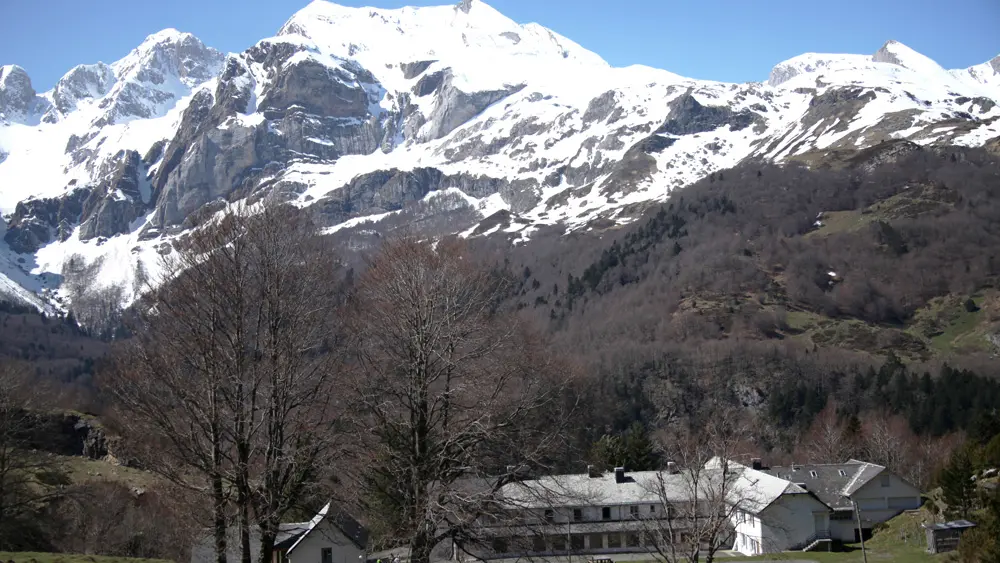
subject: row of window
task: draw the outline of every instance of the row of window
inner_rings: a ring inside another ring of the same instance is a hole
[[[522,537],[497,537],[492,540],[492,551],[497,554],[514,553],[556,553],[570,551],[576,551],[631,548],[639,548],[645,544],[644,534],[637,532],[625,533],[601,533],[561,535]],[[690,541],[691,535],[685,532],[678,532],[675,540],[679,543]]]
[[[645,515],[656,515],[663,512],[654,504],[649,505],[634,505],[628,506],[628,516],[633,519],[637,519]],[[573,521],[580,522],[589,520],[585,516],[585,512],[583,508],[572,508]],[[612,507],[601,507],[601,520],[608,521],[612,520]],[[554,509],[546,509],[544,512],[544,520],[549,523],[554,523],[556,514]],[[673,511],[668,510],[668,514]]]

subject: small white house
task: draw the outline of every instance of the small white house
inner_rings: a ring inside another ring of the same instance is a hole
[[[819,464],[761,468],[761,471],[794,484],[808,491],[830,508],[829,521],[829,537],[834,540],[851,542],[859,540],[857,513],[861,516],[861,528],[867,536],[876,524],[887,521],[905,510],[918,509],[922,503],[920,491],[916,487],[882,466],[857,460],[839,464]]]
[[[334,512],[328,503],[308,522],[286,523],[280,525],[280,530],[275,542],[274,563],[365,563],[366,553],[367,532],[356,521],[346,514]],[[192,547],[191,563],[215,563],[214,539],[209,533]],[[238,529],[230,529],[228,540],[228,561],[240,561]],[[260,532],[255,527],[251,532],[251,558],[253,563],[259,563]]]
[[[732,511],[731,521],[735,531],[732,549],[746,555],[754,555],[793,550],[826,549],[829,541],[829,507],[803,487],[758,470],[730,461],[730,468],[739,474],[730,494],[732,506],[737,510]],[[716,459],[709,462],[710,466],[721,462]]]

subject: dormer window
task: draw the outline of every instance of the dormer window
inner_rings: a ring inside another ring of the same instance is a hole
[[[839,475],[843,477],[846,477],[847,475],[845,471],[843,470],[838,470]]]
[[[886,474],[884,474],[880,476],[880,486],[883,487],[889,487],[890,485],[890,476]]]
[[[811,470],[810,473],[811,477],[813,478],[817,478],[818,476],[817,472],[815,470]]]

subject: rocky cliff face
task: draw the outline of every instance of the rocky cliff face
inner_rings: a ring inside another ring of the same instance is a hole
[[[16,65],[5,65],[0,68],[0,121],[7,120],[18,120],[32,113],[40,102],[36,96],[36,93],[32,86],[30,78],[23,68]]]
[[[51,112],[45,115],[44,121],[52,122],[57,120],[60,116],[75,110],[81,101],[98,99],[106,95],[117,79],[111,67],[103,63],[88,65],[80,65],[76,67],[59,80],[52,92],[55,113]]]
[[[65,196],[57,198],[29,199],[18,203],[11,216],[3,239],[14,252],[22,254],[34,253],[42,246],[54,241],[65,241],[69,239],[81,215],[84,203],[91,195],[91,190],[86,188],[77,188]]]
[[[55,413],[29,412],[25,418],[27,422],[25,430],[27,445],[33,449],[64,456],[75,456],[98,460],[117,458],[116,446],[120,443],[120,439],[111,435],[94,419],[71,413]]]
[[[403,10],[353,9],[318,0],[292,16],[276,35],[226,57],[187,34],[171,29],[152,35],[119,62],[76,66],[49,92],[36,94],[23,70],[9,65],[0,73],[0,110],[8,117],[0,132],[0,207],[9,224],[0,252],[30,265],[30,253],[42,258],[30,275],[59,271],[61,258],[84,248],[94,258],[111,251],[132,261],[101,277],[132,287],[131,272],[152,266],[170,242],[231,202],[271,197],[312,208],[320,222],[345,240],[364,241],[362,233],[412,225],[431,235],[502,236],[521,241],[539,228],[585,229],[625,223],[672,191],[746,159],[803,160],[816,151],[854,150],[901,137],[919,145],[948,144],[980,145],[1000,136],[1000,59],[952,72],[897,42],[888,42],[873,55],[806,54],[775,65],[767,83],[732,84],[690,80],[655,68],[612,68],[595,54],[541,26],[516,24],[480,0],[464,0],[457,5]]]

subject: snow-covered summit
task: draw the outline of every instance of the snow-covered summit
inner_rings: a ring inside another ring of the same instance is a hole
[[[119,61],[75,66],[50,92],[36,94],[23,68],[0,69],[0,211],[8,215],[0,259],[26,266],[12,278],[25,287],[58,277],[69,257],[78,253],[101,270],[101,282],[133,286],[135,272],[151,272],[170,243],[232,200],[273,195],[314,210],[317,221],[345,237],[411,223],[426,236],[498,234],[522,241],[544,226],[578,229],[625,224],[676,189],[749,158],[782,161],[870,147],[895,138],[922,145],[980,145],[1000,136],[1000,58],[965,69],[946,71],[932,60],[893,40],[870,54],[804,54],[775,65],[767,84],[695,80],[639,64],[615,69],[596,54],[536,23],[519,24],[480,0],[423,8],[353,8],[316,0],[290,17],[273,38],[264,38],[245,51],[224,56],[191,35],[171,28],[152,34]]]
[[[896,84],[907,84],[911,93],[929,98],[944,98],[949,92],[964,88],[972,88],[977,95],[988,95],[1000,86],[1000,76],[995,67],[1000,67],[1000,62],[996,65],[991,62],[964,69],[947,71],[935,61],[898,41],[890,39],[872,55],[806,53],[779,63],[772,69],[768,82],[769,86],[789,89],[812,88],[826,84],[852,84],[884,88]]]
[[[346,7],[323,0],[315,0],[290,18],[279,31],[278,35],[300,35],[312,41],[326,54],[345,59],[354,59],[373,72],[384,70],[386,66],[415,61],[440,61],[444,66],[460,67],[469,72],[480,69],[495,75],[523,77],[534,72],[570,64],[607,68],[608,64],[600,57],[572,41],[536,24],[518,24],[480,0],[465,0],[456,5],[391,9]]]

